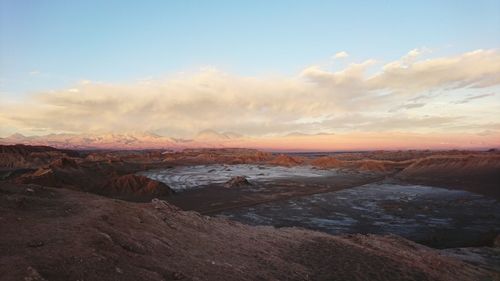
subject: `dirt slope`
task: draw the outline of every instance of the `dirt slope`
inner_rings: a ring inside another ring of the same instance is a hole
[[[441,255],[433,250],[397,237],[363,236],[359,235],[340,237],[298,229],[277,229],[269,227],[252,227],[221,219],[205,217],[193,212],[183,212],[163,201],[155,200],[151,203],[131,203],[70,190],[49,188],[32,185],[19,185],[0,183],[0,212],[1,216],[0,249],[0,275],[3,280],[225,280],[448,280],[494,280],[492,273]]]

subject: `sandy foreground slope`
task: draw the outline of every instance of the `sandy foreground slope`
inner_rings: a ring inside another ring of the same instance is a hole
[[[436,251],[395,236],[333,236],[322,233],[292,228],[252,227],[222,219],[206,217],[194,212],[182,211],[163,201],[154,200],[150,203],[134,203],[117,200],[77,191],[30,185],[24,185],[2,182],[0,188],[0,280],[7,280],[499,280],[499,275],[440,254]]]

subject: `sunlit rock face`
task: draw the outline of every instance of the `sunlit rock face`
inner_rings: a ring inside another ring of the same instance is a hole
[[[286,179],[316,177],[331,176],[337,173],[335,170],[323,170],[314,168],[310,166],[298,166],[290,167],[246,164],[230,165],[208,165],[182,166],[169,169],[155,170],[141,172],[140,174],[155,180],[165,183],[173,189],[177,191],[187,190],[206,186],[212,184],[222,184],[234,177],[239,176],[245,176],[251,182],[265,182],[280,179]]]

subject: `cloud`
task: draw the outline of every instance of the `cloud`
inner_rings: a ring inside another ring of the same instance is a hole
[[[362,63],[349,65],[346,69],[336,72],[330,72],[314,67],[304,70],[303,75],[313,81],[330,86],[336,86],[348,82],[352,85],[361,85],[364,91],[384,90],[409,95],[439,88],[457,89],[470,87],[477,88],[484,88],[500,84],[500,53],[495,50],[478,50],[451,57],[428,59],[420,61],[416,60],[423,51],[413,50],[400,59],[383,65],[381,71],[370,77],[364,75],[366,69],[374,64],[376,60],[368,60]]]
[[[435,130],[447,125],[452,124],[456,121],[460,120],[463,117],[457,116],[431,116],[427,115],[423,116],[415,116],[403,114],[377,114],[353,113],[336,116],[322,122],[324,125],[339,130],[350,132],[350,131],[367,132],[378,132],[399,131],[411,128],[411,131],[422,131],[422,129],[429,131]]]
[[[483,94],[471,96],[461,100],[454,102],[457,104],[462,104],[467,103],[474,100],[479,99],[481,99],[487,97],[493,96],[496,94],[494,93],[489,93],[487,94]]]
[[[498,131],[487,130],[477,133],[477,135],[482,136],[486,136],[497,135],[499,132]]]
[[[404,104],[396,107],[389,110],[389,112],[395,112],[404,109],[409,110],[407,109],[412,109],[424,107],[427,104],[425,103],[410,103],[408,104]]]
[[[233,75],[209,67],[193,73],[185,73],[158,80],[150,79],[128,84],[114,84],[83,81],[67,89],[39,93],[21,101],[3,101],[0,105],[0,119],[3,127],[23,132],[114,132],[147,131],[179,138],[189,138],[206,129],[212,129],[219,132],[233,132],[247,136],[284,135],[294,132],[308,134],[323,132],[334,133],[338,131],[403,131],[414,132],[440,130],[476,122],[489,123],[495,118],[491,113],[498,100],[493,100],[490,108],[483,113],[461,111],[459,116],[448,107],[434,107],[438,102],[443,103],[440,94],[431,92],[436,90],[453,95],[456,90],[463,91],[494,87],[500,85],[500,54],[494,50],[479,50],[455,56],[420,60],[421,55],[427,51],[416,48],[398,60],[381,65],[374,59],[349,64],[341,70],[329,71],[317,66],[307,67],[296,76],[288,77],[248,77]],[[412,115],[397,113],[402,109],[411,109]],[[476,95],[466,100],[478,99],[486,95]],[[417,101],[425,96],[425,102]]]
[[[476,88],[483,88],[500,84],[500,54],[494,50],[476,50],[476,51],[465,53],[458,56],[432,59],[420,61],[408,60],[408,56],[403,57],[401,60],[389,63],[383,66],[383,71],[366,81],[370,86],[371,89],[385,89],[405,94],[411,94],[433,89],[446,87],[450,89],[454,89],[471,87]]]
[[[343,51],[339,52],[338,52],[332,57],[335,59],[339,59],[346,58],[350,55],[347,52]]]

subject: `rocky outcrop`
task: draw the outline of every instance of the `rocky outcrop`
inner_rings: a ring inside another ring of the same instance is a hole
[[[412,163],[412,160],[395,162],[396,161],[370,160],[362,160],[358,161],[352,161],[353,168],[363,171],[379,173],[391,173],[400,171]]]
[[[394,161],[396,162],[414,160],[419,159],[427,157],[434,155],[446,155],[450,156],[455,155],[466,155],[470,154],[470,151],[452,150],[434,151],[436,150],[395,150],[397,151],[375,150],[377,151],[353,152],[345,153],[341,153],[335,154],[335,158],[339,160],[353,161],[360,160],[369,160],[390,161]]]
[[[25,168],[38,168],[51,162],[52,161],[65,157],[79,157],[78,153],[73,151],[63,150],[45,146],[12,145],[0,145],[0,168],[18,169]]]
[[[412,160],[406,161],[401,161],[399,162],[383,160],[373,160],[369,159],[357,160],[340,160],[334,157],[329,156],[325,156],[313,160],[311,164],[316,167],[326,169],[339,168],[355,170],[366,172],[377,173],[390,173],[402,170],[402,169],[410,164]]]
[[[236,176],[227,181],[224,185],[224,187],[229,188],[240,187],[245,186],[249,186],[252,184],[243,176]]]
[[[343,163],[343,161],[341,161],[336,158],[329,156],[323,156],[325,157],[320,157],[313,160],[311,163],[314,167],[326,169],[331,168],[338,168],[342,167]]]
[[[28,173],[23,175],[15,180],[15,182],[22,183],[28,183],[54,187],[64,187],[64,183],[56,177],[54,170],[50,168],[40,168],[32,173]]]
[[[398,174],[398,177],[407,181],[442,186],[452,188],[461,188],[470,191],[479,193],[500,199],[500,160],[500,155],[495,153],[471,153],[467,155],[436,155],[417,160],[412,164],[405,168],[402,172]]]
[[[178,152],[165,153],[163,156],[164,162],[176,162],[198,164],[250,164],[263,163],[272,159],[273,157],[271,153],[259,151],[255,149],[233,148],[221,148],[217,149],[188,149]]]
[[[78,163],[73,159],[62,157],[52,161],[48,164],[43,166],[32,172],[27,172],[11,180],[15,182],[28,184],[30,183],[53,187],[77,189],[84,191],[91,191],[105,177],[105,173],[98,168],[100,167],[85,168],[81,166],[81,163]]]
[[[456,177],[461,176],[487,175],[497,173],[500,177],[500,155],[472,154],[467,155],[455,156],[449,156],[437,155],[420,159],[402,171],[401,176],[452,176]]]
[[[52,161],[49,165],[50,168],[57,169],[78,169],[79,167],[76,161],[73,159],[65,157],[62,157],[62,158]]]
[[[280,154],[272,159],[272,160],[268,162],[268,164],[280,166],[284,166],[288,167],[300,165],[304,163],[305,161],[303,158],[299,157],[293,157],[288,155],[282,154]]]
[[[116,156],[109,153],[99,153],[95,152],[88,154],[85,158],[85,160],[92,161],[104,161],[108,162],[119,161],[119,157]]]
[[[171,195],[174,192],[166,185],[143,176],[133,174],[119,175],[113,169],[109,170],[105,167],[101,169],[95,166],[85,167],[73,166],[74,163],[69,162],[61,165],[51,165],[41,168],[31,173],[26,173],[12,181],[26,184],[30,183],[53,187],[74,189],[82,191],[91,192],[110,197],[133,201],[141,201],[150,200],[156,197],[163,197]]]
[[[132,174],[129,175],[117,176],[113,178],[103,185],[98,192],[100,194],[117,198],[125,198],[131,200],[143,200],[146,198],[164,197],[172,195],[174,192],[166,184],[152,180],[144,176]]]

